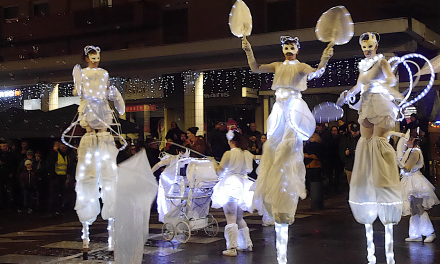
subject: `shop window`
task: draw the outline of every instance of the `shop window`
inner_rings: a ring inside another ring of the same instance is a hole
[[[3,16],[6,23],[10,23],[13,21],[17,21],[18,19],[18,6],[8,6],[10,7],[5,7],[3,10]]]
[[[184,42],[188,41],[188,8],[182,9],[167,10],[163,12],[163,38],[165,44]]]
[[[39,4],[34,4],[33,9],[34,18],[35,17],[44,17],[48,15],[49,13],[49,3],[37,3]]]
[[[296,0],[291,0],[289,1],[276,1],[267,3],[267,19],[268,31],[271,32],[277,31],[290,30],[295,29],[295,20]]]
[[[112,0],[92,0],[92,2],[93,8],[106,7],[112,7]]]

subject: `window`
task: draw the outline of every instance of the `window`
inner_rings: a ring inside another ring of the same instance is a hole
[[[10,7],[5,7],[3,11],[3,15],[4,19],[7,23],[11,23],[13,21],[17,21],[18,19],[18,6],[8,6]]]
[[[112,0],[92,0],[93,8],[104,7],[112,7]]]
[[[34,17],[44,17],[48,15],[49,11],[49,4],[47,3],[41,3],[37,4],[34,4],[33,13],[34,13]]]

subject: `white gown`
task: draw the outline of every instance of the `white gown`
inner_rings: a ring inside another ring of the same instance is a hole
[[[387,138],[379,137],[372,137],[368,139],[361,137],[357,144],[355,155],[355,159],[352,176],[350,184],[349,201],[351,209],[356,220],[362,224],[372,224],[378,216],[384,225],[390,223],[397,224],[401,218],[402,202],[401,189],[395,151],[389,143]],[[359,122],[361,125],[365,118],[375,125],[384,128],[389,129],[394,126],[397,115],[397,107],[392,100],[394,99],[385,83],[385,77],[380,66],[380,60],[367,71],[360,70],[358,82],[363,86],[359,111]]]
[[[257,173],[258,177],[255,183],[254,206],[259,210],[260,214],[264,213],[264,204],[271,215],[279,213],[288,215],[292,223],[296,210],[299,197],[306,198],[305,179],[305,166],[303,160],[303,141],[308,139],[314,133],[316,122],[307,105],[299,92],[307,89],[307,77],[315,71],[307,64],[296,61],[277,62],[260,67],[271,67],[275,74],[272,89],[276,91],[276,102],[267,121],[268,127],[267,135],[268,139],[263,148],[263,153]]]
[[[435,187],[423,176],[420,170],[423,166],[423,156],[421,150],[418,148],[409,148],[405,153],[401,161],[402,162],[398,162],[402,179],[401,178],[402,192],[403,202],[403,206],[402,215],[411,215],[410,206],[410,197],[421,198],[423,199],[422,205],[424,210],[428,210],[433,206],[440,203],[434,191]],[[412,168],[410,172],[403,169],[404,165],[408,165]]]
[[[222,208],[228,201],[229,203],[231,197],[237,199],[237,205],[244,211],[251,211],[253,193],[250,189],[253,183],[247,176],[248,173],[252,172],[253,156],[249,151],[245,150],[244,151],[239,148],[233,148],[223,154],[220,164],[221,171],[220,176],[220,181],[214,186],[212,198],[212,208]]]

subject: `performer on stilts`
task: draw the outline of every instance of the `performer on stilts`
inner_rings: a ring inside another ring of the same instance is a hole
[[[230,129],[226,136],[228,140],[231,150],[225,152],[223,155],[219,165],[214,160],[213,162],[216,166],[216,171],[220,178],[220,180],[214,187],[212,198],[212,208],[223,208],[227,222],[224,233],[227,249],[222,252],[223,255],[233,257],[237,256],[237,251],[252,251],[253,245],[250,236],[249,229],[243,217],[243,212],[247,211],[251,212],[253,192],[250,189],[253,183],[246,174],[252,172],[254,155],[246,150],[245,139],[242,135]]]
[[[402,133],[398,145],[397,152],[397,163],[400,169],[403,203],[402,216],[411,215],[409,223],[409,237],[404,240],[407,242],[420,242],[431,243],[437,237],[427,211],[435,205],[440,204],[439,200],[434,192],[435,188],[423,175],[420,170],[424,165],[422,152],[419,147],[420,139],[418,129],[408,130],[406,136]],[[423,235],[425,238],[423,241]]]
[[[299,197],[306,198],[305,179],[305,169],[303,151],[303,141],[308,139],[315,132],[315,120],[306,103],[302,99],[301,92],[307,89],[307,80],[321,77],[328,61],[333,55],[332,43],[324,51],[317,69],[300,62],[296,59],[300,46],[299,39],[288,36],[281,36],[282,50],[285,56],[285,62],[274,62],[270,64],[258,65],[253,54],[250,43],[244,37],[242,41],[242,48],[246,53],[251,70],[255,73],[275,73],[272,88],[275,92],[276,102],[267,121],[268,128],[267,135],[268,139],[263,148],[263,153],[257,173],[258,177],[255,184],[254,202],[260,213],[264,212],[263,205],[275,221],[276,235],[277,258],[279,263],[287,263],[288,226],[293,223]]]
[[[76,65],[73,70],[74,86],[73,94],[81,96],[81,101],[78,110],[78,120],[71,125],[63,134],[63,136],[77,124],[86,129],[86,133],[81,139],[78,149],[78,163],[76,173],[76,185],[75,189],[77,194],[75,209],[83,226],[83,245],[84,251],[83,258],[87,260],[87,250],[89,246],[89,226],[93,223],[100,212],[104,220],[108,220],[109,242],[109,251],[114,251],[114,242],[113,238],[114,228],[114,219],[117,173],[116,157],[118,153],[113,136],[110,132],[115,132],[110,126],[115,125],[113,112],[109,105],[109,100],[114,101],[115,107],[121,115],[125,113],[125,106],[122,96],[114,86],[109,86],[109,75],[107,71],[98,67],[100,60],[100,47],[86,46],[83,51],[88,67],[81,69],[80,65]],[[102,199],[103,207],[101,212],[99,198]],[[121,136],[116,132],[118,136],[123,140]]]
[[[376,264],[375,250],[373,239],[373,223],[378,216],[385,227],[385,247],[387,264],[395,264],[393,249],[393,226],[400,221],[402,213],[402,192],[400,183],[395,151],[388,141],[387,137],[390,129],[394,127],[399,108],[394,101],[402,100],[403,96],[394,87],[398,81],[392,72],[389,64],[382,54],[377,54],[379,39],[379,34],[374,32],[366,32],[360,36],[359,43],[366,58],[359,63],[359,75],[357,83],[351,90],[342,93],[339,102],[347,102],[348,98],[352,98],[357,92],[361,92],[358,121],[361,126],[361,137],[358,142],[355,153],[355,159],[352,177],[350,184],[349,203],[355,219],[360,223],[365,225],[367,242],[367,257],[369,264]]]

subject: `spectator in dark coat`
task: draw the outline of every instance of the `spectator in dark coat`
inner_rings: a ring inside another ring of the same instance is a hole
[[[0,206],[7,205],[7,209],[12,209],[14,201],[14,193],[15,189],[14,182],[14,176],[16,168],[14,166],[14,159],[13,155],[9,151],[7,142],[1,142],[0,145],[1,150],[0,155]]]
[[[21,173],[19,177],[21,193],[22,193],[22,208],[30,214],[35,209],[37,197],[37,187],[38,181],[37,176],[33,167],[33,162],[30,160],[26,160],[24,164],[25,164],[25,169]]]
[[[344,167],[345,172],[347,176],[348,185],[349,183],[350,185],[351,178],[354,162],[356,146],[358,141],[360,137],[360,129],[359,124],[355,123],[350,126],[350,134],[342,138],[341,141],[339,149],[339,153],[341,158],[345,164]]]
[[[223,122],[218,122],[218,123],[215,127],[215,129],[210,132],[209,135],[209,142],[211,146],[212,154],[213,157],[218,161],[220,161],[223,155],[226,151],[230,149],[227,138],[226,139],[227,128],[225,123]]]
[[[171,139],[173,143],[174,142],[178,144],[180,144],[182,143],[180,137],[181,134],[184,133],[177,125],[177,123],[173,121],[172,123],[171,121],[171,127],[167,133],[166,137],[167,141],[169,139]]]

